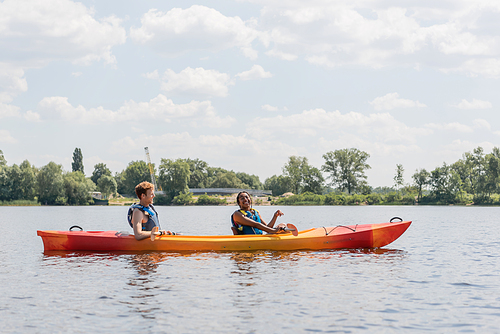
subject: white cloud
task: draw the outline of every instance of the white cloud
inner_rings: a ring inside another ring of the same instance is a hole
[[[401,108],[426,107],[426,105],[419,102],[420,101],[415,101],[407,99],[400,99],[398,93],[389,93],[384,96],[375,98],[372,102],[368,102],[373,106],[375,110],[389,110],[397,108]]]
[[[242,80],[255,80],[259,79],[270,78],[273,76],[270,72],[266,72],[261,65],[253,65],[251,69],[237,74],[235,75],[238,77]]]
[[[473,121],[474,127],[475,128],[482,129],[482,128],[490,130],[491,128],[491,126],[489,122],[483,119],[476,119]]]
[[[292,61],[298,59],[298,55],[293,54],[274,49],[271,50],[266,52],[265,54],[269,56],[278,58],[283,60]]]
[[[63,59],[85,64],[95,61],[103,60],[107,63],[115,63],[115,58],[110,51],[113,46],[124,43],[126,38],[126,32],[120,25],[122,21],[112,16],[98,20],[94,18],[94,11],[79,3],[66,0],[49,0],[45,1],[29,0],[23,1],[7,0],[0,3],[0,49],[4,51],[0,53],[0,61],[16,63],[24,67],[39,67],[53,60]]]
[[[12,117],[16,117],[20,115],[19,110],[20,108],[16,106],[2,103],[0,103],[0,120],[1,118]]]
[[[78,77],[82,75],[84,73],[80,72],[74,72],[70,73],[75,77]]]
[[[416,143],[388,143],[375,141],[350,133],[333,140],[328,140],[323,137],[321,137],[318,141],[319,150],[323,152],[331,151],[334,148],[347,148],[354,147],[367,152],[372,156],[385,157],[392,157],[407,154],[411,152],[412,154],[419,153],[423,151]]]
[[[269,49],[265,54],[282,59],[294,60],[301,56],[307,61],[318,66],[333,67],[352,65],[378,68],[389,65],[417,67],[427,66],[445,71],[462,71],[472,75],[483,75],[499,77],[499,65],[491,66],[500,57],[500,39],[495,32],[500,28],[500,24],[495,16],[499,11],[499,4],[494,1],[457,1],[451,6],[436,3],[422,2],[413,2],[402,4],[398,2],[363,1],[335,2],[329,1],[289,2],[252,0],[263,6],[259,23],[259,27],[263,32],[260,37],[264,44]],[[487,56],[491,60],[483,60]]]
[[[37,113],[30,110],[29,110],[24,114],[24,118],[28,121],[33,122],[39,122],[40,120],[40,115]]]
[[[14,144],[18,141],[13,137],[11,135],[9,131],[0,129],[0,143]]]
[[[473,132],[473,131],[472,127],[456,122],[453,122],[451,123],[440,124],[434,123],[430,123],[425,125],[427,128],[436,130],[441,131],[445,130],[449,131],[453,131],[465,133],[469,133]]]
[[[182,94],[198,96],[207,96],[224,97],[228,95],[228,86],[234,84],[228,74],[219,72],[215,70],[206,70],[202,68],[195,68],[187,67],[187,68],[178,73],[176,73],[170,69],[166,70],[163,76],[164,81],[162,84],[161,89],[168,92],[176,94]],[[154,73],[150,76],[154,77]]]
[[[257,53],[250,44],[261,34],[252,27],[256,24],[252,21],[245,22],[239,17],[227,17],[214,9],[199,5],[194,5],[186,9],[174,8],[165,13],[152,8],[141,17],[141,28],[130,28],[130,35],[133,41],[150,46],[159,53],[175,56],[191,50],[201,50],[218,51],[235,47],[239,47],[245,56],[255,60]]]
[[[262,109],[268,111],[273,112],[284,111],[288,111],[288,108],[286,107],[281,108],[269,105],[270,104],[265,104],[267,105],[262,105]]]
[[[6,63],[0,62],[0,103],[7,103],[12,102],[13,98],[19,94],[19,93],[26,92],[28,88],[27,82],[24,76],[24,71],[21,67],[14,65]]]
[[[143,75],[146,78],[154,80],[160,80],[160,76],[158,72],[158,70],[154,70],[153,72],[149,72]]]
[[[283,163],[289,156],[299,154],[297,148],[287,144],[280,140],[273,141],[266,138],[250,138],[244,134],[237,135],[223,134],[201,135],[197,136],[186,132],[177,133],[167,133],[160,135],[141,134],[133,137],[129,136],[119,139],[111,143],[110,152],[121,155],[132,155],[136,152],[142,152],[144,146],[148,146],[150,150],[158,157],[181,158],[195,157],[205,161],[214,167],[214,161],[217,161],[215,166],[219,166],[231,170],[248,172],[252,174],[262,175],[270,174],[270,170],[274,170],[279,174]],[[259,157],[255,159],[248,159],[249,156]],[[261,163],[267,161],[266,165]]]
[[[257,137],[262,136],[280,137],[286,134],[296,137],[325,136],[340,136],[351,133],[373,141],[392,142],[408,142],[415,143],[420,136],[429,135],[432,131],[425,128],[420,128],[410,127],[399,121],[387,113],[371,114],[367,116],[356,112],[351,112],[343,114],[339,111],[328,112],[322,109],[305,110],[303,113],[284,116],[280,115],[275,117],[261,118],[257,118],[251,122],[247,130],[248,135]]]
[[[48,97],[39,102],[38,108],[42,119],[58,119],[86,124],[125,122],[135,122],[139,119],[144,119],[160,121],[169,123],[175,120],[185,119],[201,123],[210,127],[228,127],[234,124],[235,119],[231,117],[222,118],[217,115],[210,101],[194,101],[184,104],[177,104],[160,93],[158,96],[147,102],[136,102],[132,100],[127,101],[116,111],[108,110],[101,107],[87,109],[81,105],[75,106],[71,105],[66,97]]]
[[[474,99],[470,102],[464,99],[461,99],[463,100],[454,107],[465,110],[476,109],[488,109],[492,108],[492,106],[491,102],[475,99]]]
[[[490,142],[471,142],[466,140],[456,139],[447,144],[443,145],[441,150],[436,151],[435,154],[442,157],[450,157],[451,161],[455,160],[455,161],[461,158],[464,152],[471,152],[479,146],[483,148],[485,152],[490,152],[495,145]]]
[[[464,73],[472,77],[475,77],[479,75],[490,78],[500,78],[500,59],[491,58],[487,59],[470,59],[465,61],[458,66],[448,68],[444,68],[441,70],[445,73],[450,73],[455,72]]]

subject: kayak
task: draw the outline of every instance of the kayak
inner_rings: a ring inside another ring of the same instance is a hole
[[[114,251],[167,251],[171,252],[184,251],[241,251],[264,250],[284,251],[303,250],[320,250],[370,248],[377,248],[385,246],[391,243],[401,236],[410,227],[411,221],[400,221],[376,224],[342,225],[332,227],[324,227],[307,229],[293,234],[289,232],[277,234],[253,235],[202,236],[168,235],[157,236],[154,241],[149,239],[137,241],[133,235],[127,232],[105,231],[37,231],[38,236],[42,238],[45,251],[99,251],[103,252]]]

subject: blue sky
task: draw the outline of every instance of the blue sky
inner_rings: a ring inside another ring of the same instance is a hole
[[[480,145],[488,152],[499,143],[500,5],[499,1],[320,1],[111,1],[7,1],[0,1],[0,147],[10,165],[27,159],[38,168],[53,160],[71,171],[72,153],[77,146],[82,149],[86,174],[90,175],[95,164],[103,162],[114,172],[122,171],[131,160],[145,160],[144,147],[148,145],[153,163],[159,164],[161,158],[200,158],[211,165],[258,175],[261,180],[278,173],[291,155],[306,156],[312,165],[320,168],[324,161],[322,155],[329,151],[353,147],[370,153],[368,181],[371,186],[392,186],[397,163],[404,166],[406,183],[417,168],[433,169],[444,162],[453,163],[465,153]]]

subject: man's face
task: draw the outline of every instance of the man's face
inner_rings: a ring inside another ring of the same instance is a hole
[[[143,200],[147,205],[152,204],[153,204],[153,200],[155,196],[153,187],[145,192],[147,193],[142,195]]]

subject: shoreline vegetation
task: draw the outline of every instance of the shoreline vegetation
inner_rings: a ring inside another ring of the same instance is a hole
[[[500,195],[492,196],[488,203],[474,203],[472,196],[463,196],[463,200],[452,203],[442,202],[429,200],[425,196],[419,203],[415,195],[394,192],[386,194],[372,194],[364,195],[358,194],[350,195],[341,193],[317,194],[310,193],[296,194],[289,193],[279,196],[251,197],[255,206],[270,206],[274,205],[289,206],[354,206],[377,205],[435,205],[448,206],[452,205],[461,206],[500,206]],[[157,206],[236,206],[236,193],[229,196],[209,195],[205,195],[198,196],[189,196],[189,201],[183,201],[179,199],[174,202],[166,204],[162,195],[158,195],[154,198],[161,203],[153,203]],[[108,206],[129,206],[138,201],[134,197],[128,197],[119,196],[110,198]],[[6,201],[0,201],[0,206],[43,206],[36,199],[31,201],[26,200]]]
[[[72,172],[64,171],[62,165],[51,162],[39,169],[26,160],[19,165],[9,166],[0,149],[0,206],[76,205],[101,205],[92,197],[96,192],[110,205],[129,205],[137,200],[131,195],[123,196],[118,194],[133,194],[136,185],[144,181],[157,180],[155,187],[163,194],[155,197],[155,205],[235,205],[236,193],[230,196],[204,195],[193,195],[189,189],[223,188],[228,189],[269,190],[274,195],[267,197],[253,197],[255,205],[475,205],[500,206],[500,148],[494,147],[491,153],[485,153],[481,146],[470,152],[463,153],[462,158],[451,164],[444,163],[430,171],[422,168],[415,170],[411,177],[411,183],[405,182],[403,165],[395,163],[394,183],[390,186],[373,188],[368,183],[365,171],[372,168],[367,162],[369,154],[356,148],[340,149],[323,154],[324,164],[319,168],[310,165],[307,157],[291,156],[283,166],[281,175],[274,175],[261,182],[258,176],[211,166],[206,162],[199,159],[181,158],[175,160],[162,158],[159,167],[141,160],[130,162],[124,171],[112,173],[103,162],[96,164],[90,177],[85,177],[82,151],[77,147],[73,153]]]

